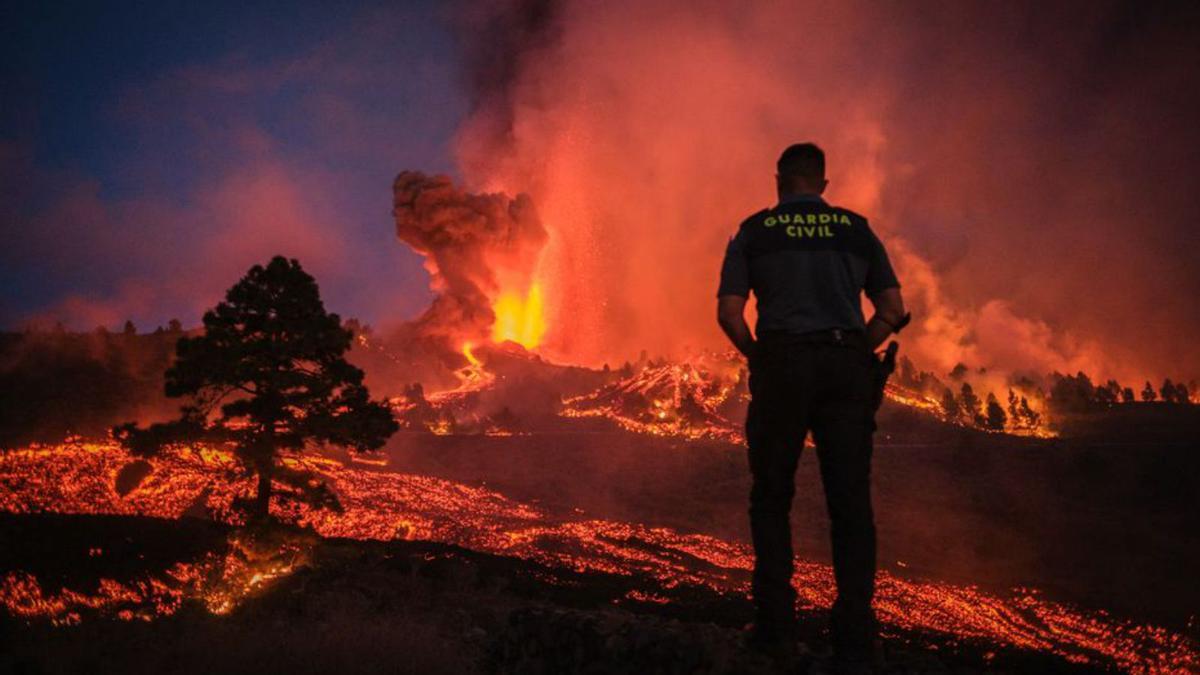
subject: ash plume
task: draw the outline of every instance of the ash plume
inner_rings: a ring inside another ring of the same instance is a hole
[[[527,288],[547,235],[529,197],[521,193],[512,199],[503,194],[471,194],[460,189],[446,176],[427,176],[419,172],[403,171],[394,180],[394,214],[397,236],[425,258],[425,266],[431,277],[431,286],[436,295],[431,305],[412,325],[419,337],[474,340],[486,337],[494,319],[492,300],[502,288]]]
[[[1191,118],[1200,98],[1200,9],[1171,3],[1067,3],[1049,11],[1042,3],[895,5],[861,2],[750,3],[562,0],[479,4],[464,23],[477,105],[458,135],[459,161],[469,185],[531,195],[552,232],[542,263],[549,327],[542,352],[585,364],[626,358],[644,348],[664,354],[723,343],[711,317],[715,278],[725,241],[745,215],[773,203],[773,161],[784,145],[814,139],[829,152],[830,200],[867,214],[889,248],[918,320],[905,334],[905,351],[925,367],[944,373],[959,361],[990,371],[1079,371],[1130,381],[1200,373],[1200,354],[1189,343],[1200,322],[1191,306],[1200,286],[1193,262],[1200,254],[1193,223],[1200,196],[1191,184],[1200,168],[1200,137]]]

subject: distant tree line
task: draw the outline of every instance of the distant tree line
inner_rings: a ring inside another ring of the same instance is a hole
[[[1157,389],[1147,381],[1139,392],[1112,379],[1095,385],[1086,374],[1066,375],[1056,372],[1036,380],[1026,376],[1015,378],[1001,396],[989,391],[982,399],[968,379],[973,373],[965,364],[958,364],[946,375],[952,384],[947,384],[931,372],[918,370],[908,358],[902,357],[897,372],[898,384],[939,401],[942,413],[949,421],[985,429],[1018,431],[1038,428],[1043,421],[1038,409],[1045,407],[1054,412],[1062,413],[1091,411],[1118,404],[1128,404],[1138,402],[1189,403],[1198,386],[1195,381],[1186,384],[1166,378]],[[987,371],[980,369],[974,375],[984,375]],[[1031,405],[1031,397],[1038,405]]]
[[[1136,402],[1140,395],[1140,400],[1147,403],[1158,402],[1174,404],[1188,404],[1192,393],[1198,388],[1195,381],[1188,384],[1174,382],[1167,377],[1156,391],[1151,382],[1147,380],[1137,396],[1132,388],[1111,379],[1102,384],[1094,384],[1085,373],[1080,372],[1073,376],[1054,373],[1051,377],[1053,383],[1050,390],[1049,401],[1054,409],[1064,412],[1083,412],[1116,404],[1127,404]]]
[[[982,399],[971,383],[965,380],[971,371],[964,365],[959,363],[947,376],[954,384],[947,384],[931,372],[917,370],[908,357],[902,357],[897,372],[899,385],[922,393],[938,401],[943,415],[948,421],[984,429],[999,431],[1006,429],[1012,431],[1037,429],[1042,423],[1041,415],[1030,402],[1026,394],[1019,392],[1032,392],[1037,399],[1044,400],[1044,393],[1035,383],[1026,378],[1019,379],[1002,393],[1003,398],[989,391]]]
[[[171,363],[176,342],[183,333],[179,322],[173,320],[167,329],[161,328],[150,334],[138,335],[132,322],[127,321],[121,333],[112,333],[103,326],[89,332],[69,332],[59,323],[48,329],[0,333],[0,449],[36,442],[58,442],[68,435],[101,436],[116,421],[169,409],[163,390],[163,374]]]

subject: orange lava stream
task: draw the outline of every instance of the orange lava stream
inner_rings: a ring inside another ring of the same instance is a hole
[[[740,421],[749,398],[741,357],[731,354],[709,354],[692,357],[680,363],[650,363],[628,376],[606,385],[595,391],[563,400],[561,415],[570,418],[599,417],[609,419],[622,429],[643,434],[698,439],[717,439],[739,444],[744,442]],[[969,421],[948,419],[939,400],[891,381],[885,388],[886,398],[894,404],[931,416],[945,423],[995,433],[1044,438],[1057,436],[1045,423],[1046,411],[1040,409],[1041,418],[1035,427],[1021,426],[1010,419],[1003,430],[987,429]]]
[[[743,441],[739,424],[730,419],[721,409],[733,398],[739,396],[740,362],[717,356],[700,357],[687,362],[647,366],[631,376],[605,386],[594,392],[564,400],[561,415],[568,418],[601,417],[609,419],[625,430],[650,435],[682,437],[693,440],[707,438],[739,443]]]
[[[615,521],[562,519],[489,490],[429,477],[359,468],[308,455],[289,459],[324,476],[338,495],[345,511],[303,511],[298,515],[321,535],[373,539],[427,539],[584,571],[646,575],[667,588],[696,584],[724,593],[747,593],[753,553],[747,545],[708,536]],[[1054,653],[1074,662],[1111,665],[1137,673],[1183,672],[1200,670],[1200,651],[1190,638],[1159,627],[1125,621],[1041,598],[1036,590],[1019,590],[1007,597],[953,584],[908,581],[882,572],[878,575],[877,611],[885,625],[903,629],[929,630]],[[36,446],[0,454],[0,510],[19,513],[133,514],[177,518],[201,495],[214,517],[228,519],[231,497],[250,488],[249,481],[230,483],[225,475],[235,464],[228,454],[208,447],[182,451],[153,461],[154,471],[125,498],[112,488],[118,471],[132,458],[114,444],[70,443],[58,446]],[[201,597],[214,612],[229,611],[242,597],[303,563],[302,551],[256,557],[233,545],[233,562],[213,560],[169,570],[164,578],[131,585],[105,582],[98,593],[44,593],[31,575],[16,571],[0,580],[0,601],[13,616],[49,618],[62,623],[77,621],[79,610],[131,605],[139,600],[150,607],[136,615],[148,619],[174,612],[184,597]],[[832,603],[835,588],[829,567],[798,559],[794,582],[804,606],[825,608]],[[222,583],[198,581],[212,576],[212,565],[221,565]],[[647,592],[646,601],[657,602],[661,596]]]

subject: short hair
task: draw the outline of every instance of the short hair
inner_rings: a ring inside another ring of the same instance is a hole
[[[816,144],[808,142],[791,145],[783,151],[777,162],[777,173],[781,176],[797,177],[812,181],[819,181],[825,178],[825,154]]]

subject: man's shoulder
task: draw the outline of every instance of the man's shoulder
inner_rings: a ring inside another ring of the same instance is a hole
[[[764,208],[743,219],[738,228],[739,233],[748,227],[757,223],[760,223],[768,217],[771,212],[771,208]]]

